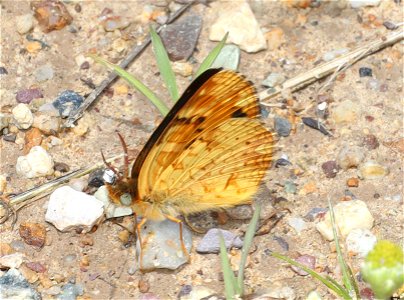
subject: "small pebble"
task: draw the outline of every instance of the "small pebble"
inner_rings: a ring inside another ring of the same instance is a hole
[[[228,34],[227,43],[237,44],[241,49],[249,53],[253,53],[267,48],[266,40],[257,20],[247,1],[240,2],[235,6],[233,2],[220,2],[215,8],[220,12],[214,23],[210,26],[209,39],[212,41],[221,41],[227,32]]]
[[[1,269],[8,268],[14,268],[16,269],[20,267],[24,260],[24,254],[19,252],[14,253],[10,254],[0,257],[0,267]]]
[[[360,69],[359,67],[359,76],[362,77],[372,77],[372,69],[370,68],[365,67],[361,67]]]
[[[54,136],[49,136],[50,141],[50,145],[53,147],[55,146],[59,146],[63,144],[63,141],[60,139]]]
[[[29,13],[27,14],[21,15],[16,17],[16,26],[17,32],[22,35],[23,35],[27,33],[33,28],[34,24],[34,16],[33,18],[32,14]]]
[[[281,84],[286,80],[285,76],[279,73],[270,73],[262,83],[263,86],[270,87],[270,88],[275,87]]]
[[[284,186],[285,192],[288,194],[296,194],[297,192],[297,188],[295,183],[290,181],[285,181]]]
[[[19,240],[13,240],[10,244],[11,247],[16,251],[24,251],[25,249],[25,245],[23,241]]]
[[[310,255],[300,255],[296,260],[297,262],[302,264],[311,269],[314,270],[316,261],[316,259],[314,256]],[[292,265],[291,267],[294,272],[301,276],[306,276],[310,274],[308,273],[302,269]]]
[[[33,124],[34,118],[27,104],[20,103],[12,109],[12,114],[18,128],[23,129],[28,129]]]
[[[44,97],[41,90],[37,88],[30,88],[32,89],[27,89],[18,91],[16,95],[16,99],[18,103],[21,103],[28,104],[34,99],[38,98],[42,98]]]
[[[66,90],[59,94],[59,95],[53,102],[53,106],[59,110],[60,116],[64,117],[68,117],[72,111],[78,109],[82,103],[83,103],[84,99],[82,96],[75,92],[71,90]]]
[[[297,234],[299,234],[304,230],[308,228],[308,226],[306,222],[301,218],[298,218],[292,217],[288,219],[288,224],[295,230]]]
[[[82,285],[81,284],[77,284],[67,283],[62,288],[61,292],[57,297],[58,300],[74,300],[83,295],[84,293],[84,289]]]
[[[38,262],[28,262],[24,264],[30,269],[38,273],[45,273],[47,269],[46,268],[44,265]]]
[[[34,115],[33,127],[37,128],[47,135],[53,135],[57,134],[60,130],[61,124],[61,119],[59,116],[55,116],[51,113],[40,112],[36,112]]]
[[[361,114],[361,108],[359,104],[351,101],[349,100],[345,100],[337,105],[332,111],[331,117],[332,117],[335,122],[339,124],[344,123],[352,123],[358,120]]]
[[[84,136],[89,130],[93,125],[95,123],[89,114],[84,114],[84,116],[78,120],[78,122],[76,126],[72,128],[72,131],[75,135],[80,136]]]
[[[389,21],[385,21],[384,23],[383,21],[383,25],[384,25],[386,29],[390,30],[394,30],[398,28],[397,24],[396,24],[393,22]]]
[[[371,180],[380,179],[384,177],[389,173],[389,169],[386,167],[374,161],[367,161],[360,166],[359,171],[360,177],[364,179]]]
[[[0,299],[28,299],[39,300],[43,298],[41,296],[34,288],[23,276],[17,269],[12,268],[6,272],[4,275],[0,277]]]
[[[132,215],[134,213],[133,212],[130,206],[117,205],[111,202],[111,201],[109,197],[109,193],[105,185],[103,186],[102,186],[95,192],[94,196],[104,204],[104,207],[106,219],[114,218],[124,216]]]
[[[355,254],[362,258],[366,256],[368,252],[372,250],[377,241],[376,237],[372,232],[367,229],[353,229],[347,236],[345,241],[347,249],[351,254]]]
[[[353,229],[368,229],[370,230],[373,226],[374,219],[371,214],[367,207],[366,203],[360,200],[353,200],[341,202],[334,206],[335,220],[338,227],[341,235],[345,238]],[[330,241],[333,240],[333,231],[330,218],[330,211],[325,216],[323,221],[319,222],[316,227],[323,237]]]
[[[83,70],[88,70],[90,67],[90,63],[87,61],[83,62],[80,66],[80,69]]]
[[[193,69],[192,64],[191,64],[188,62],[184,62],[174,61],[176,62],[172,63],[172,68],[175,74],[177,74],[183,77],[188,77],[192,75],[193,71]]]
[[[41,248],[45,245],[46,237],[46,229],[44,225],[43,224],[35,223],[25,222],[19,225],[19,234],[26,244],[34,246],[36,248]]]
[[[381,84],[380,81],[374,78],[372,78],[368,80],[366,84],[366,88],[374,91],[379,91],[380,89]]]
[[[198,15],[189,15],[172,24],[167,25],[161,32],[160,35],[166,49],[169,57],[171,61],[187,60],[192,54],[195,48],[201,30],[202,24],[202,17]]]
[[[349,49],[345,48],[341,48],[343,49],[339,49],[328,52],[323,55],[323,59],[325,62],[330,61],[336,58],[337,57],[349,52]]]
[[[147,293],[140,295],[139,300],[164,300],[160,298],[156,295],[152,293]]]
[[[220,231],[225,241],[226,249],[237,248],[242,248],[243,242],[240,237],[229,231],[220,229],[213,228],[208,231],[199,243],[196,249],[198,253],[220,253],[219,233]]]
[[[8,73],[7,69],[4,67],[0,67],[0,75],[7,75]]]
[[[308,221],[313,222],[315,219],[320,218],[326,214],[328,210],[327,208],[315,207],[317,208],[313,208],[303,217]]]
[[[142,278],[141,278],[138,283],[139,292],[143,293],[147,293],[149,291],[150,287],[150,285],[148,281]]]
[[[77,255],[75,254],[68,254],[70,255],[66,255],[63,259],[63,262],[67,264],[72,264],[76,262],[77,262]]]
[[[339,168],[340,166],[343,170],[347,170],[350,168],[355,168],[359,166],[359,165],[363,160],[365,156],[364,149],[360,147],[356,146],[344,146],[340,151],[337,157],[337,161]]]
[[[337,174],[340,169],[336,161],[327,161],[321,165],[321,167],[327,178],[335,178]]]
[[[357,187],[359,186],[359,182],[358,178],[352,177],[353,178],[349,178],[346,183],[348,187]]]
[[[77,191],[68,186],[64,186],[57,189],[51,194],[46,213],[45,218],[46,221],[52,223],[59,231],[68,231],[72,229],[78,228],[82,229],[82,232],[89,232],[92,228],[103,216],[104,211],[102,202],[97,199],[93,196]]]
[[[29,153],[31,149],[35,146],[37,146],[41,145],[42,139],[42,135],[39,129],[35,128],[32,128],[25,133],[24,142],[25,142],[23,152],[25,155]]]
[[[290,132],[291,132],[292,126],[289,120],[279,117],[275,117],[275,130],[279,136],[285,137],[289,136]]]
[[[103,25],[104,30],[108,32],[112,32],[116,30],[120,30],[125,28],[129,26],[130,24],[129,20],[125,18],[118,16],[112,16],[107,18],[101,22],[102,27]]]
[[[52,157],[40,146],[34,146],[26,156],[21,156],[17,158],[16,170],[18,174],[27,178],[41,177],[43,176],[52,175],[54,171],[53,166],[54,168],[54,163]]]
[[[16,135],[11,133],[12,134],[7,134],[3,135],[3,140],[5,141],[14,143],[15,142],[17,137]]]
[[[231,219],[236,220],[249,220],[251,219],[253,215],[253,211],[251,205],[241,205],[226,209],[226,212]]]
[[[284,251],[288,251],[290,247],[289,246],[288,242],[284,239],[282,237],[274,236],[273,238],[281,247]]]
[[[71,23],[73,19],[69,12],[65,6],[62,1],[36,1],[31,3],[31,8],[34,12],[34,15],[37,20],[39,25],[44,32],[49,32],[55,30],[59,30],[63,28]]]
[[[70,171],[70,167],[66,163],[60,162],[55,162],[54,167],[55,171],[59,171],[60,172],[65,173]]]
[[[211,66],[211,68],[223,68],[229,70],[237,70],[239,65],[240,59],[240,48],[236,45],[224,45],[224,46],[214,61]]]
[[[381,0],[348,0],[348,2],[352,8],[358,8],[368,6],[378,6],[380,4]]]
[[[375,135],[371,134],[367,134],[364,138],[363,141],[363,145],[367,147],[369,150],[373,150],[379,147],[379,143],[377,137]]]
[[[0,113],[0,131],[4,130],[3,129],[8,127],[11,119],[11,115],[2,113]]]
[[[73,189],[76,191],[81,192],[83,192],[86,186],[87,186],[87,182],[85,178],[81,177],[82,178],[74,178],[70,180],[68,185]]]
[[[191,286],[185,285],[181,290],[176,299],[183,300],[206,299],[207,300],[212,299],[216,299],[217,295],[212,298],[209,297],[217,294],[216,293],[216,292],[209,288],[204,286]],[[187,290],[183,291],[185,286]]]
[[[52,66],[53,65],[47,64],[38,68],[34,71],[34,75],[37,82],[42,82],[53,79],[54,75],[54,70]]]

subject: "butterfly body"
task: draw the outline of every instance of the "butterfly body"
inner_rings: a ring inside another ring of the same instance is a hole
[[[121,178],[113,185],[108,185],[109,195],[114,202],[131,206],[136,214],[146,219],[160,221],[167,218],[181,224],[176,217],[181,214],[185,215],[208,210],[215,210],[252,202],[251,198],[256,192],[272,161],[274,139],[273,134],[264,127],[259,120],[260,108],[255,89],[253,85],[236,72],[217,69],[212,69],[205,72],[192,83],[154,132],[134,162],[131,173]]]

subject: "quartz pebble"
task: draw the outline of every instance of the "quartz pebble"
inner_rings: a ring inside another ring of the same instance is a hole
[[[288,219],[288,224],[295,230],[297,234],[299,234],[308,227],[306,222],[301,218],[292,217]]]
[[[29,13],[27,14],[21,15],[16,17],[16,28],[18,33],[22,35],[27,33],[33,28],[34,22],[34,17],[32,16],[33,15]]]
[[[373,225],[374,219],[367,207],[366,203],[360,200],[353,200],[349,201],[341,202],[334,206],[335,220],[340,233],[345,238],[352,230],[357,229],[371,229]],[[323,221],[319,222],[316,226],[317,230],[321,233],[323,237],[330,241],[333,240],[333,233],[332,226],[330,218],[330,211],[325,216]]]
[[[380,179],[384,177],[389,173],[389,169],[386,167],[374,161],[368,161],[364,163],[359,167],[359,176],[364,179],[371,180]]]
[[[323,57],[322,57],[325,62],[330,61],[341,55],[345,54],[345,53],[349,52],[349,49],[345,48],[341,48],[343,49],[338,49],[330,51],[324,54]]]
[[[377,241],[376,237],[372,232],[367,229],[353,229],[348,235],[346,239],[346,246],[348,251],[353,254],[357,254],[361,258],[365,257],[370,250],[372,250]]]
[[[31,245],[37,248],[41,248],[45,245],[46,239],[46,230],[45,225],[37,223],[25,222],[20,224],[19,228],[19,232],[20,236],[24,241],[26,244]]]
[[[313,270],[315,267],[316,259],[314,256],[310,255],[301,255],[295,260],[299,263],[300,263]],[[293,271],[302,276],[305,276],[309,274],[309,273],[298,267],[292,265],[291,267]]]
[[[17,174],[24,176],[28,178],[40,177],[48,175],[52,175],[54,171],[53,166],[54,168],[54,163],[52,158],[47,152],[47,151],[40,146],[34,146],[26,156],[22,156],[18,157],[16,167]]]
[[[209,39],[213,41],[221,41],[227,32],[228,34],[227,42],[238,45],[241,49],[249,53],[253,53],[267,48],[266,40],[252,11],[247,1],[242,0],[237,2],[237,6],[232,2],[216,2],[214,5],[214,9],[220,13],[214,24],[210,28]]]
[[[29,104],[33,99],[42,98],[43,98],[43,95],[40,89],[36,88],[29,88],[31,89],[26,89],[18,91],[16,95],[16,99],[18,103],[20,103]]]
[[[54,70],[52,66],[53,65],[47,64],[38,68],[34,71],[34,75],[37,82],[43,82],[49,80],[51,80],[54,76]]]
[[[37,128],[47,135],[55,134],[59,132],[61,125],[61,118],[57,116],[53,116],[53,113],[37,112],[34,115],[33,127]]]
[[[172,64],[172,68],[175,74],[177,74],[183,77],[187,77],[192,75],[193,71],[193,69],[192,65],[188,62],[181,62],[177,61]]]
[[[95,224],[96,224],[102,219],[104,211],[103,208],[103,203],[93,196],[80,192],[76,191],[70,187],[64,186],[57,189],[51,194],[46,213],[45,218],[46,221],[52,223],[59,231],[68,231],[77,228],[81,228],[85,232],[89,232]]]
[[[364,149],[360,147],[356,146],[344,146],[340,151],[337,157],[337,161],[339,168],[340,166],[343,170],[347,170],[350,168],[354,168],[358,167],[363,160],[365,156]]]
[[[0,299],[27,299],[38,300],[42,299],[41,295],[37,292],[17,269],[11,268],[7,273],[0,277]]]
[[[138,253],[142,252],[142,262],[139,256],[138,265],[142,264],[142,270],[151,270],[159,268],[174,270],[187,262],[188,258],[182,249],[180,238],[180,228],[178,224],[169,220],[165,220],[161,222],[155,222],[149,221],[140,229],[140,233],[144,242],[141,251],[139,240],[138,238],[136,245]],[[189,254],[192,246],[192,235],[188,228],[184,225],[183,230],[183,239],[185,247]]]
[[[275,130],[279,136],[285,137],[289,136],[290,132],[291,132],[292,126],[289,120],[279,117],[275,117]]]
[[[216,299],[217,299],[216,292],[209,288],[204,286],[193,286],[187,285],[183,287],[178,295],[177,299],[182,300],[204,299],[208,300],[210,296],[216,296],[211,300]],[[183,288],[186,287],[186,290]]]
[[[281,84],[286,80],[285,76],[279,73],[272,73],[268,75],[262,83],[263,86],[269,87],[271,88],[277,86]]]
[[[237,70],[239,65],[240,59],[240,48],[236,45],[224,45],[224,46],[212,64],[211,68],[223,68],[229,70]]]
[[[354,122],[358,120],[361,114],[361,108],[359,104],[351,101],[349,100],[345,100],[337,105],[333,110],[331,116],[335,122],[339,124],[346,123],[350,123]]]
[[[219,233],[221,233],[224,239],[226,248],[228,249],[235,248],[242,248],[243,242],[240,237],[229,231],[220,229],[213,228],[208,231],[199,243],[196,249],[197,253],[219,253],[220,249],[219,237]]]
[[[67,283],[62,287],[61,292],[58,296],[57,299],[62,300],[74,300],[83,295],[84,293],[84,289],[82,285],[80,284],[71,283]]]
[[[27,104],[20,103],[12,109],[12,114],[18,128],[23,129],[28,129],[33,124],[34,118],[32,113],[29,108]]]
[[[24,259],[24,254],[19,252],[15,252],[17,253],[13,253],[0,257],[0,266],[2,269],[5,268],[19,268],[22,263],[23,263]]]

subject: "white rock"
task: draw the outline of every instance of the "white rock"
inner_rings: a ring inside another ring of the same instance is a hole
[[[22,253],[16,252],[18,253],[14,253],[0,257],[0,264],[1,268],[19,268],[22,263],[23,263],[24,259],[24,254]]]
[[[28,33],[33,27],[34,23],[34,19],[32,15],[33,14],[25,14],[16,17],[16,28],[18,33],[22,35]]]
[[[357,8],[367,6],[378,6],[380,4],[381,0],[349,0],[348,2],[352,8]]]
[[[298,218],[292,217],[288,219],[288,224],[299,234],[308,227],[306,222],[301,218]]]
[[[371,214],[366,205],[364,201],[358,200],[352,200],[338,203],[334,208],[335,218],[336,224],[342,237],[346,237],[352,230],[357,229],[371,229],[373,225],[374,220]],[[330,217],[330,211],[325,216],[323,221],[319,222],[316,226],[317,230],[323,235],[323,237],[330,241],[333,240],[333,234],[331,222]]]
[[[34,118],[32,113],[29,108],[26,104],[21,103],[19,104],[13,108],[12,113],[17,126],[21,129],[28,129],[33,124]]]
[[[351,101],[349,100],[345,100],[337,105],[333,110],[331,115],[334,121],[339,124],[343,124],[356,122],[360,117],[361,113],[361,109],[360,105],[356,102]]]
[[[54,163],[52,158],[45,149],[40,146],[34,146],[26,156],[21,156],[17,158],[16,168],[17,174],[24,176],[28,178],[40,177],[48,175],[52,175],[54,171],[53,166],[54,168]]]
[[[185,300],[204,299],[213,299],[218,298],[213,296],[214,295],[216,295],[216,292],[207,287],[203,286],[194,286],[193,285],[192,290],[190,293],[179,297],[180,300]]]
[[[211,68],[222,68],[232,70],[237,70],[239,65],[240,59],[240,49],[238,46],[230,44],[231,45],[224,45],[224,46],[214,61],[211,66]]]
[[[227,40],[228,43],[233,43],[239,46],[243,50],[250,53],[259,51],[267,48],[266,40],[252,11],[247,1],[243,0],[236,0],[232,1],[225,1],[212,3],[212,10],[220,12],[216,22],[210,27],[209,39],[213,41],[219,41],[223,39],[224,35],[228,32],[229,34]]]
[[[93,226],[101,220],[103,216],[103,203],[91,195],[76,191],[70,187],[64,186],[57,189],[51,194],[45,218],[46,221],[52,223],[59,231],[67,231],[78,227],[82,228],[84,232],[89,232]]]
[[[97,199],[103,202],[105,209],[106,218],[108,219],[118,217],[130,215],[134,214],[131,208],[127,206],[118,206],[111,202],[108,196],[108,192],[106,186],[104,185],[99,188],[94,195]]]
[[[372,234],[372,232],[366,229],[353,229],[348,235],[346,239],[346,242],[347,250],[352,253],[356,254],[360,257],[362,257],[362,258],[366,256],[368,252],[372,250],[377,241],[377,240],[376,236]]]

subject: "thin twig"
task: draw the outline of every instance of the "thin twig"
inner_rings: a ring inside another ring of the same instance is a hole
[[[404,30],[401,28],[400,30],[384,37],[371,42],[365,45],[359,47],[331,61],[325,63],[310,70],[309,71],[294,77],[284,82],[282,85],[262,91],[259,95],[259,98],[264,106],[268,103],[264,102],[275,97],[285,90],[296,91],[338,70],[343,70],[363,58],[386,47],[403,40],[404,36]],[[334,76],[331,80],[332,80],[336,77]]]
[[[118,77],[118,76],[114,71],[108,75],[108,77],[102,81],[100,85],[91,92],[84,101],[82,105],[77,109],[72,111],[63,126],[67,128],[70,127],[74,127],[74,122],[78,120],[83,114],[86,109],[93,103],[106,87]],[[151,40],[149,35],[144,42],[140,45],[133,48],[129,53],[121,62],[119,66],[124,69],[150,44]],[[159,32],[167,25],[171,23],[175,20],[195,2],[193,1],[178,9],[177,11],[172,14],[165,24],[161,25],[156,31]]]

